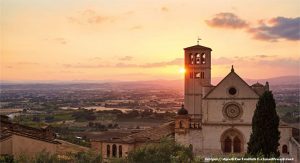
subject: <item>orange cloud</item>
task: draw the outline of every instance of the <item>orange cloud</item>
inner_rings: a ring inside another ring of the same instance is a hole
[[[54,40],[61,44],[65,45],[66,43],[67,45],[67,40],[65,38],[59,37],[57,38],[54,39]]]
[[[168,10],[170,9],[164,6],[162,8],[161,6],[161,11],[166,12],[170,11]]]
[[[133,59],[133,57],[131,56],[126,56],[119,58],[119,60],[124,61],[129,61]]]
[[[128,29],[131,30],[139,30],[143,28],[143,26],[139,25],[135,25],[137,26],[134,26]]]
[[[83,64],[79,63],[75,64],[64,64],[62,65],[66,68],[154,68],[170,66],[179,66],[183,65],[183,58],[177,58],[175,59],[170,61],[158,62],[141,64],[137,64],[120,62],[115,64],[93,64],[95,65],[89,64]],[[129,56],[127,56],[122,58],[124,62],[127,58],[127,61],[133,59]]]
[[[80,12],[79,13],[79,14],[75,16],[67,17],[68,20],[73,23],[80,24],[89,24],[91,25],[96,24],[100,24],[106,22],[114,22],[117,18],[113,16],[109,16],[103,15],[98,14],[95,10],[88,9]]]

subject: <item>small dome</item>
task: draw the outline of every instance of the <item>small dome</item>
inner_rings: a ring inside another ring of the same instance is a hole
[[[188,113],[188,112],[184,107],[184,105],[182,105],[182,107],[178,110],[177,114],[180,115],[187,115]]]

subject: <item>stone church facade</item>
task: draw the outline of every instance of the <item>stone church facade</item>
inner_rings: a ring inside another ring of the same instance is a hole
[[[228,154],[244,154],[247,150],[247,142],[249,141],[252,128],[252,118],[259,98],[266,90],[270,90],[268,82],[264,85],[257,83],[250,86],[235,72],[233,66],[225,78],[214,87],[211,83],[211,50],[213,49],[199,45],[195,45],[184,49],[186,74],[185,75],[185,87],[184,106],[178,111],[178,115],[175,119],[175,138],[176,142],[190,147],[196,155],[208,156]],[[281,123],[279,128],[280,132],[280,143],[279,150],[282,156],[288,156],[291,150],[290,141],[292,137],[292,128]]]

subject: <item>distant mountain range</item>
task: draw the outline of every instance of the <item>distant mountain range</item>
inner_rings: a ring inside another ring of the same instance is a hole
[[[281,77],[277,77],[265,79],[261,79],[257,80],[249,79],[246,80],[247,83],[253,83],[257,82],[264,83],[267,81],[272,85],[285,85],[296,84],[300,84],[300,76],[283,76]]]
[[[260,84],[264,84],[268,81],[270,85],[285,85],[296,84],[300,84],[300,76],[279,76],[281,77],[277,77],[262,79],[243,79],[250,85],[251,85],[257,82],[262,83]],[[214,81],[211,81],[215,84],[220,83],[218,82],[224,78],[213,78],[212,80]]]
[[[166,88],[179,89],[183,90],[184,82],[183,80],[153,80],[149,81],[130,81],[126,82],[118,81],[40,81],[24,82],[18,81],[20,82],[1,81],[0,87],[1,89],[5,88],[10,89],[156,89],[160,89]],[[251,85],[257,82],[264,84],[267,80],[271,86],[282,85],[300,85],[300,76],[282,76],[278,77],[263,79],[243,79],[250,85]],[[217,84],[224,78],[218,77],[212,79],[213,86]]]

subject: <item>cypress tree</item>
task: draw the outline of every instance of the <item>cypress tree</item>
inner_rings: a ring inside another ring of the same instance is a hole
[[[278,150],[280,135],[279,128],[278,130],[279,124],[279,118],[276,111],[276,104],[271,91],[266,91],[259,99],[252,120],[252,131],[249,142],[248,143],[248,154],[255,156],[262,154],[266,157],[272,157],[274,156],[279,157],[280,154]]]

